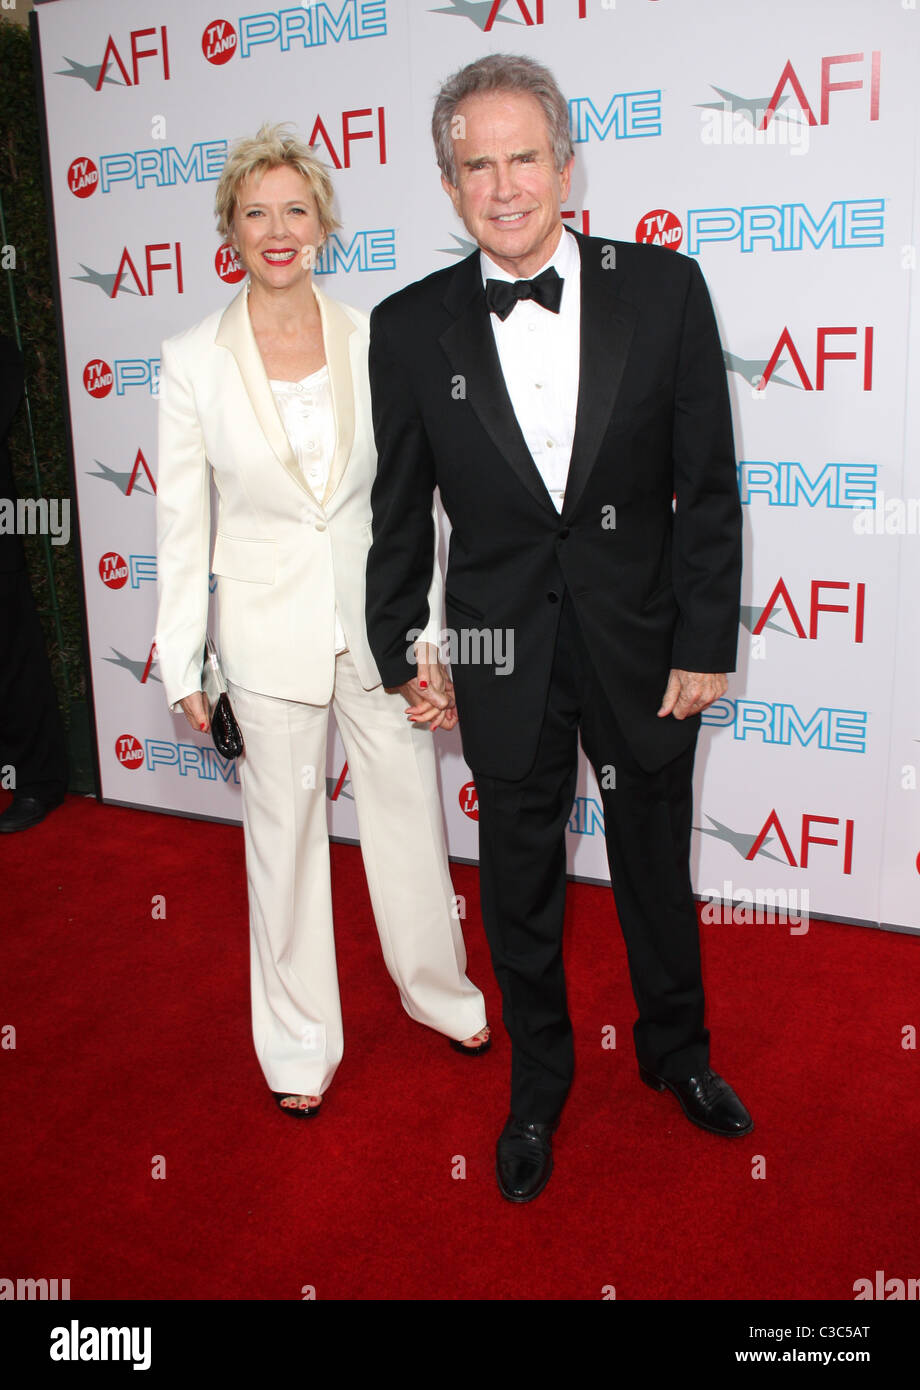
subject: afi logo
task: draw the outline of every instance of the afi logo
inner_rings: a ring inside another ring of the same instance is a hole
[[[544,0],[530,0],[529,6],[526,0],[511,0],[511,8],[516,7],[525,26],[538,26],[544,24]],[[483,32],[490,32],[497,18],[501,17],[506,22],[510,22],[508,15],[500,13],[507,0],[491,0],[491,4],[482,27]],[[472,18],[477,22],[476,15],[470,12],[475,9],[485,9],[484,4],[477,7],[461,3],[461,0],[454,0],[455,9],[436,11],[442,13],[453,13]],[[587,0],[569,0],[569,5],[577,4],[577,18],[585,20],[587,11]]]
[[[474,821],[478,821],[479,817],[478,798],[474,781],[470,781],[461,788],[459,794],[459,805],[464,814]]]
[[[635,242],[667,246],[675,250],[679,249],[683,236],[683,227],[676,215],[668,210],[658,208],[640,218],[635,231]]]
[[[122,589],[127,582],[129,572],[127,563],[121,555],[116,552],[110,552],[102,555],[99,561],[98,568],[101,580],[108,587],[112,589]]]
[[[86,198],[96,191],[99,180],[98,168],[93,161],[87,157],[81,157],[74,160],[69,167],[67,177],[69,190],[77,197]]]
[[[231,284],[237,283],[245,277],[246,271],[240,260],[237,250],[229,243],[225,242],[219,247],[215,256],[215,269],[220,279],[226,283]]]
[[[177,293],[184,293],[181,250],[181,242],[171,243],[158,243],[145,245],[142,264],[147,274],[143,279],[127,247],[124,246],[116,272],[110,297],[115,298],[118,292],[123,289],[127,292],[150,296],[154,294],[153,273],[168,270],[175,270]],[[136,288],[132,291],[121,283],[128,273],[132,277]],[[154,254],[164,252],[175,259],[154,261]]]
[[[869,101],[869,121],[879,120],[880,74],[881,51],[876,50],[871,53],[867,72],[865,68],[859,78],[842,81],[831,81],[831,68],[844,64],[865,64],[864,52],[822,57],[820,75],[820,122],[809,102],[803,85],[790,60],[786,62],[763,116],[759,129],[766,130],[778,107],[782,102],[788,84],[810,126],[829,124],[830,93],[851,90],[861,90],[867,85],[864,79],[868,77]]]
[[[99,398],[107,396],[111,390],[114,382],[114,376],[111,366],[102,359],[94,359],[87,363],[83,372],[83,382],[85,390],[92,396]]]
[[[754,637],[759,636],[770,620],[778,604],[782,603],[798,637],[802,639],[818,640],[819,613],[853,614],[853,640],[856,645],[863,642],[864,628],[866,583],[862,582],[855,583],[855,604],[851,611],[848,600],[840,604],[821,602],[821,590],[835,590],[849,593],[852,586],[848,581],[826,581],[812,580],[810,584],[810,597],[808,605],[809,628],[806,632],[790,592],[784,580],[780,577],[762,610],[757,622],[751,630]]]
[[[854,820],[846,819],[843,823],[843,840],[812,833],[812,826],[841,827],[840,818],[807,813],[802,813],[799,855],[798,862],[788,837],[775,808],[771,810],[745,858],[752,861],[765,844],[771,841],[770,830],[775,832],[789,865],[796,868],[808,868],[810,846],[817,845],[843,849],[843,874],[848,875],[852,873],[854,833]]]
[[[144,757],[143,747],[137,738],[129,733],[118,737],[115,743],[115,756],[119,763],[130,770],[135,770],[142,765]]]
[[[833,351],[828,348],[828,340],[832,338],[859,335],[860,329],[856,326],[822,326],[817,328],[814,375],[814,385],[788,328],[784,326],[756,388],[763,392],[777,366],[782,365],[779,360],[782,353],[786,351],[805,391],[823,391],[825,387],[825,368],[828,361],[860,361],[860,352],[862,364],[862,391],[872,390],[874,327],[866,325],[862,330],[862,343],[855,343],[856,351],[841,350]]]
[[[139,63],[141,59],[160,58],[164,80],[170,79],[167,33],[166,25],[162,25],[160,29],[148,28],[130,31],[128,53],[131,65],[130,75],[126,64],[113,37],[109,35],[103,56],[95,88],[98,92],[106,78],[110,64],[114,61],[120,72],[126,86],[136,86],[139,82]],[[143,48],[139,44],[153,36],[155,46]]]
[[[351,168],[351,144],[357,141],[370,140],[375,141],[378,165],[387,164],[385,120],[385,108],[379,105],[376,109],[376,120],[373,108],[359,108],[340,112],[342,159],[338,154],[335,143],[321,114],[317,115],[307,143],[313,147],[322,140],[336,169]],[[352,122],[371,118],[371,129],[352,129]]]
[[[201,41],[202,52],[208,61],[216,65],[222,65],[232,57],[237,47],[237,34],[232,24],[226,20],[220,19],[212,22],[204,30]]]

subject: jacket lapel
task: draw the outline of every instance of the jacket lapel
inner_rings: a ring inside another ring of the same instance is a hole
[[[635,306],[617,296],[617,269],[604,263],[613,249],[609,243],[586,239],[574,233],[581,256],[581,296],[579,388],[575,431],[562,513],[564,519],[571,516],[597,459],[601,444],[610,422],[626,363],[637,314]]]
[[[328,298],[314,286],[314,292],[320,309],[325,350],[332,394],[336,434],[335,452],[330,467],[328,481],[322,501],[324,506],[328,505],[343,476],[353,447],[355,430],[355,397],[350,356],[350,339],[355,330],[355,325],[338,303]]]
[[[485,302],[478,250],[459,265],[449,284],[443,303],[455,320],[441,336],[440,342],[456,374],[464,379],[466,398],[501,455],[536,501],[555,514],[555,509],[519,427],[505,383]]]

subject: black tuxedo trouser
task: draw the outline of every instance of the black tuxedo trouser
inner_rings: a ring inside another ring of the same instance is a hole
[[[638,1010],[633,1039],[640,1064],[673,1081],[696,1073],[708,1064],[709,1036],[705,1027],[698,926],[689,873],[694,745],[658,772],[645,773],[630,754],[596,676],[568,596],[563,599],[550,686],[535,764],[526,778],[511,782],[474,774],[479,804],[480,870],[483,920],[503,1001],[503,1018],[512,1042],[511,1112],[526,1121],[555,1122],[573,1079],[573,1036],[567,1008],[562,950],[566,879],[565,827],[572,810],[576,786],[578,735],[597,776],[604,808],[608,862]]]
[[[66,736],[58,705],[43,633],[26,570],[0,571],[0,766],[12,766],[15,771],[15,791],[21,796],[33,796],[54,805],[61,801],[66,793],[68,772]]]

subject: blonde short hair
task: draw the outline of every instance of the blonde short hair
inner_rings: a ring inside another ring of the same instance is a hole
[[[275,168],[286,166],[294,169],[306,179],[314,196],[323,233],[327,236],[341,225],[335,218],[332,211],[334,192],[328,169],[317,157],[310,146],[291,130],[289,123],[271,125],[265,122],[254,137],[239,139],[229,151],[219,179],[215,197],[215,210],[218,233],[226,239],[231,233],[233,217],[240,188],[243,182],[252,175],[261,175]]]

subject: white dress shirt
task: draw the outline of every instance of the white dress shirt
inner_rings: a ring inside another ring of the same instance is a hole
[[[532,300],[520,300],[505,321],[490,313],[490,319],[504,379],[516,417],[526,443],[557,511],[562,510],[575,428],[579,379],[580,333],[580,256],[575,239],[564,231],[554,255],[531,278],[552,265],[564,281],[560,311],[555,315]],[[511,281],[518,279],[496,265],[485,252],[480,252],[483,283],[490,278]]]
[[[328,482],[330,468],[336,445],[335,421],[328,368],[324,367],[296,382],[276,380],[269,381],[282,422],[306,483],[318,501],[322,502]],[[335,653],[347,650],[347,643],[336,608],[335,619]]]

